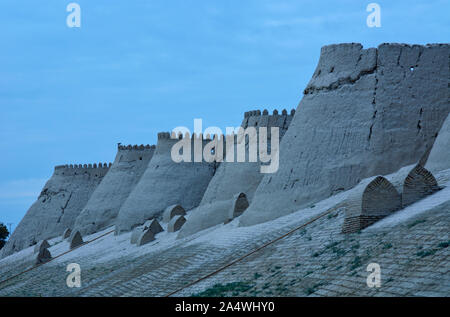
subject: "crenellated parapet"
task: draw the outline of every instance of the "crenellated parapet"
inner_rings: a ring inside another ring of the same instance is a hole
[[[269,128],[274,127],[280,127],[280,138],[284,135],[288,128],[295,114],[295,108],[288,112],[285,108],[280,112],[276,109],[272,111],[272,114],[269,114],[269,110],[265,109],[262,111],[258,110],[254,110],[250,111],[244,113],[244,119],[241,125],[244,128],[253,127],[257,128],[260,127],[265,127]]]
[[[192,141],[197,140],[201,140],[204,142],[210,141],[216,136],[214,135],[211,137],[210,133],[205,135],[201,133],[200,134],[194,133],[192,135],[188,132],[184,134],[180,133],[171,132],[161,132],[159,133],[158,134],[158,141],[171,140],[175,142],[179,140],[191,139]]]
[[[167,132],[159,132],[157,136],[158,136],[158,140],[170,139],[171,137],[171,133]]]
[[[102,177],[106,174],[110,167],[111,167],[112,163],[96,163],[92,164],[68,164],[55,166],[55,174],[58,175],[71,176],[88,174],[89,175],[97,177]]]
[[[142,145],[123,145],[120,143],[118,143],[118,150],[121,151],[125,151],[125,150],[129,151],[133,150],[137,151],[152,150],[152,149],[154,150],[156,146],[154,145],[148,145],[150,144],[145,145],[141,144]]]
[[[55,166],[55,170],[66,169],[95,169],[100,168],[100,169],[104,168],[108,168],[113,164],[111,163],[97,163],[99,164],[93,163],[95,164],[68,164]]]
[[[244,118],[263,116],[269,116],[269,111],[266,109],[262,110],[264,111],[259,110],[255,110],[249,111],[244,113]],[[278,110],[276,109],[274,109],[272,113],[272,116],[276,116],[280,115]],[[281,112],[281,115],[286,116],[288,115],[288,111],[285,109],[284,108]],[[292,116],[295,114],[295,109],[292,109],[289,115]]]
[[[145,165],[146,165],[153,155],[154,151],[155,153],[156,146],[147,144],[148,145],[123,145],[120,143],[118,143],[118,149],[117,154],[115,160],[113,164],[113,169],[121,164],[119,163],[124,163],[128,164],[134,162],[140,162]]]

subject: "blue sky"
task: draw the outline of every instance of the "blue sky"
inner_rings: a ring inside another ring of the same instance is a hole
[[[114,160],[117,141],[126,144],[155,144],[158,131],[169,131],[177,126],[193,127],[193,118],[203,118],[203,126],[218,126],[222,128],[239,125],[244,111],[255,109],[290,109],[296,107],[318,60],[321,46],[341,42],[360,42],[366,47],[373,47],[384,42],[425,43],[450,42],[450,2],[446,0],[396,1],[376,1],[381,7],[381,28],[368,28],[366,6],[373,1],[229,0],[121,0],[75,0],[81,7],[81,28],[67,28],[66,23],[68,0],[1,0],[0,7],[0,146],[0,222],[17,224],[38,195],[43,185],[57,164],[107,162]]]

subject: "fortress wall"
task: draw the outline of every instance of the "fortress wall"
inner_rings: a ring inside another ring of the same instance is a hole
[[[72,228],[78,215],[86,204],[95,189],[109,170],[110,164],[100,163],[101,164],[67,165],[56,166],[53,175],[46,183],[37,200],[30,208],[24,217],[16,228],[2,251],[2,256],[6,256],[35,244],[42,240],[52,238],[62,234],[66,228]]]
[[[425,165],[425,168],[434,174],[440,171],[450,168],[450,114],[445,121],[442,127],[439,132],[436,140],[432,148]]]
[[[179,236],[181,238],[224,222],[228,220],[229,212],[233,205],[234,196],[240,193],[244,193],[250,200],[264,175],[260,171],[260,162],[236,162],[237,148],[235,144],[234,155],[234,162],[222,162],[210,182],[199,206],[191,211],[186,223],[181,230]],[[280,114],[276,109],[271,115],[267,110],[262,111],[257,110],[244,113],[244,118],[241,124],[243,128],[253,127],[257,128],[262,127],[267,127],[269,132],[271,127],[280,127],[279,133],[280,139],[284,136],[295,113],[295,109],[288,112],[283,109]],[[246,150],[248,153],[248,140],[238,140],[246,143]]]
[[[233,198],[234,195],[241,192],[245,193],[250,200],[253,196],[254,192],[264,175],[260,171],[260,162],[236,162],[236,156],[237,150],[235,145],[234,154],[234,162],[222,162],[217,170],[216,174],[212,179],[202,199],[201,204],[206,204],[221,200],[227,200]],[[255,127],[268,127],[268,137],[270,137],[270,127],[280,127],[279,135],[280,139],[284,136],[295,113],[295,109],[288,112],[284,109],[280,115],[276,109],[271,116],[266,109],[262,111],[257,110],[244,113],[244,119],[241,124],[242,128]],[[245,150],[248,151],[248,143]]]
[[[448,44],[425,45],[382,44],[377,48],[363,49],[361,44],[352,43],[326,46],[322,48],[320,60],[311,80],[305,90],[295,116],[280,146],[280,167],[277,173],[266,175],[259,185],[250,206],[240,219],[240,225],[251,225],[267,221],[287,214],[354,186],[362,179],[372,176],[389,174],[404,166],[417,162],[432,144],[436,134],[450,111],[449,92],[449,60],[450,48]]]
[[[116,218],[121,207],[144,173],[152,157],[155,150],[155,146],[145,145],[124,146],[119,143],[117,153],[114,162],[106,175],[100,184],[93,193],[88,202],[76,220],[75,225],[75,230],[79,231],[83,236],[103,229],[114,224]]]
[[[120,209],[116,222],[116,229],[118,233],[131,230],[136,226],[143,223],[148,219],[160,216],[167,207],[171,205],[178,204],[187,210],[194,208],[199,204],[206,188],[216,169],[216,162],[209,163],[205,162],[187,162],[175,163],[171,157],[171,150],[173,145],[180,140],[172,139],[170,133],[158,133],[158,142],[153,156],[148,166],[140,180]],[[203,140],[201,134],[198,138],[194,135],[189,140],[192,147],[195,140],[200,140],[204,145],[210,142],[210,140]]]

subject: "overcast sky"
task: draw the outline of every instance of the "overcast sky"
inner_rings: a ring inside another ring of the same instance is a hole
[[[0,149],[0,222],[17,224],[38,195],[47,179],[52,175],[54,166],[59,164],[108,162],[114,159],[117,144],[155,144],[158,131],[169,131],[177,126],[193,127],[193,118],[203,118],[203,126],[235,126],[240,124],[244,112],[253,109],[290,109],[296,107],[318,61],[321,46],[340,42],[361,42],[366,49],[384,42],[421,43],[450,42],[450,0],[396,1],[376,1],[381,7],[381,28],[368,28],[366,6],[373,1],[263,0],[94,0],[78,0],[81,10],[81,28],[67,28],[66,21],[68,0],[0,0]]]

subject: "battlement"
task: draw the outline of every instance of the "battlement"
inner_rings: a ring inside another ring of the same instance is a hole
[[[277,109],[273,110],[272,114],[269,114],[269,110],[265,109],[261,112],[260,110],[254,110],[244,113],[244,119],[241,125],[244,129],[251,127],[265,127],[269,128],[274,127],[278,127],[281,129],[280,136],[283,136],[290,124],[295,114],[296,109],[292,109],[289,113],[286,109],[281,110],[281,115]]]
[[[249,111],[244,113],[244,118],[246,118],[258,116],[270,116],[269,113],[270,112],[266,109],[264,109],[261,113],[261,110],[255,110]],[[277,116],[279,115],[279,111],[276,109],[274,109],[272,113],[272,116]],[[288,113],[286,109],[283,109],[281,113],[282,116],[288,116]],[[289,114],[290,116],[294,116],[295,112],[295,109],[292,109]]]
[[[146,150],[155,149],[156,146],[154,145],[148,145],[150,144],[145,145],[141,144],[142,145],[123,145],[120,143],[118,143],[118,150],[126,150],[130,151],[133,150],[137,150],[141,151]]]
[[[111,163],[98,163],[98,166],[95,162],[94,164],[68,164],[55,166],[55,170],[58,169],[83,169],[108,168],[113,164]]]
[[[158,140],[169,139],[171,138],[171,134],[168,132],[159,132],[158,135]]]
[[[95,164],[68,164],[55,166],[54,170],[54,174],[57,175],[71,176],[80,175],[88,175],[98,177],[103,177],[108,171],[112,164],[113,163],[97,163],[99,164],[93,163]]]
[[[162,132],[158,133],[158,140],[173,140],[190,139],[195,140],[195,139],[199,140],[208,141],[212,140],[210,134],[208,134],[204,136],[202,133],[198,134],[194,133],[191,136],[189,132],[184,134],[180,133],[176,134],[175,132]]]
[[[202,140],[204,143],[212,141],[216,139],[226,142],[232,140],[236,143],[236,142],[241,135],[239,134],[241,133],[236,133],[232,132],[231,134],[207,134],[205,135],[201,134],[197,135],[195,132],[192,136],[188,133],[182,134],[178,134],[178,138],[173,132],[171,135],[170,140],[176,140],[176,141],[185,139],[198,140]],[[245,129],[241,131],[245,134]],[[270,135],[270,130],[268,130],[268,134]],[[255,130],[256,132],[259,130]]]

